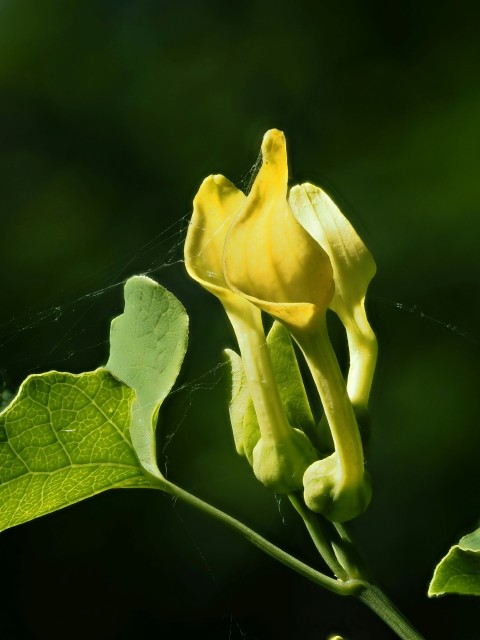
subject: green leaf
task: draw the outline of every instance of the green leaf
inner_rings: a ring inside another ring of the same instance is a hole
[[[0,414],[0,530],[13,526],[69,505],[110,488],[125,487],[160,487],[158,481],[163,479],[156,465],[154,427],[160,405],[175,381],[186,349],[188,320],[184,308],[173,295],[150,279],[142,276],[129,279],[125,286],[125,312],[112,321],[110,358],[107,367],[81,374],[52,372],[31,376],[24,381],[17,395]]]
[[[458,546],[464,551],[468,551],[480,553],[480,528],[470,534],[464,536],[461,539]]]
[[[224,353],[230,368],[230,389],[229,412],[236,450],[239,455],[244,455],[244,431],[243,424],[245,412],[249,396],[242,360],[240,356],[232,350],[225,348]]]
[[[156,462],[155,429],[159,408],[176,380],[187,348],[188,332],[188,317],[182,304],[167,290],[152,280],[144,276],[136,276],[129,279],[125,286],[125,312],[112,321],[110,337],[110,355],[106,368],[116,377],[135,391],[135,400],[132,406],[132,419],[130,427],[130,433],[133,445],[142,466],[146,471],[157,478],[162,478]]]
[[[289,423],[292,427],[304,430],[307,435],[315,428],[315,424],[306,393],[289,332],[280,322],[275,321],[267,337],[267,343],[279,393],[286,412]]]
[[[230,368],[229,411],[230,418],[235,445],[238,454],[246,457],[251,465],[253,462],[253,449],[257,443],[260,437],[260,431],[256,415],[248,388],[242,360],[238,354],[229,349],[225,349],[224,353]]]
[[[14,400],[0,415],[0,531],[64,507],[108,489],[118,487],[147,487],[152,486],[143,473],[136,458],[129,435],[130,408],[134,399],[134,393],[103,369],[78,375],[54,372],[31,376],[25,380]]]
[[[457,545],[453,546],[447,554],[436,567],[428,592],[428,596],[438,596],[450,593],[469,595],[480,595],[480,528],[473,532],[463,537]]]

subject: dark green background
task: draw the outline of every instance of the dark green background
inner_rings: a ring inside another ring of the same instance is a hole
[[[13,390],[28,373],[53,368],[72,371],[91,369],[106,361],[109,320],[122,309],[122,280],[135,273],[148,273],[177,293],[191,315],[191,346],[179,383],[185,386],[167,400],[162,416],[162,434],[172,437],[166,451],[170,477],[242,519],[304,559],[314,561],[312,547],[289,509],[256,484],[247,465],[234,454],[227,418],[223,369],[215,369],[223,346],[233,346],[231,332],[216,301],[186,279],[181,249],[193,197],[203,177],[220,171],[239,184],[255,162],[263,132],[274,125],[287,133],[292,183],[309,180],[327,189],[348,215],[375,256],[379,272],[372,285],[369,312],[380,342],[380,357],[372,400],[373,440],[367,463],[376,488],[370,510],[351,526],[379,582],[429,639],[478,638],[478,599],[453,597],[429,601],[425,592],[435,564],[460,535],[475,527],[479,516],[479,351],[480,107],[478,9],[454,2],[312,1],[219,2],[123,0],[1,0],[0,5],[0,252],[2,303],[0,311],[0,385]],[[231,533],[163,496],[145,492],[112,492],[0,535],[3,595],[0,607],[1,639],[111,639],[192,637],[324,640],[331,631],[350,640],[390,639],[395,636],[360,604],[325,593],[282,568]]]

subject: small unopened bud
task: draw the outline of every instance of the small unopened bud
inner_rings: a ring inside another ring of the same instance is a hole
[[[318,456],[306,435],[298,429],[290,429],[288,437],[279,441],[269,438],[260,438],[253,451],[253,468],[255,475],[259,481],[276,493],[285,494],[298,490],[302,487],[302,481],[305,470]]]
[[[342,472],[337,453],[333,454],[321,460],[317,460],[306,469],[303,479],[305,504],[313,511],[320,513],[330,520],[337,522],[347,521],[357,516],[367,508],[371,498],[371,484],[368,474],[364,472],[361,482],[347,486],[343,486],[340,493],[337,488],[342,484]]]

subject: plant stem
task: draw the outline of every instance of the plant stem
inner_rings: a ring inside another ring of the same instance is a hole
[[[373,376],[377,358],[378,347],[376,337],[367,319],[363,299],[360,304],[355,307],[353,311],[342,313],[341,318],[346,330],[350,356],[350,365],[347,383],[347,389],[352,405],[366,409],[372,384]]]
[[[333,573],[341,580],[348,580],[348,574],[336,556],[324,532],[318,519],[314,513],[306,507],[301,498],[292,493],[288,496],[290,501],[303,520],[313,542],[319,553]]]
[[[347,579],[335,579],[327,576],[299,560],[270,542],[241,522],[169,481],[163,479],[155,478],[157,487],[178,499],[212,517],[238,533],[265,553],[319,586],[339,595],[348,596],[355,596],[380,617],[391,629],[395,631],[401,640],[425,640],[404,617],[395,606],[379,588],[367,581],[347,576]],[[291,499],[293,505],[304,519],[305,523],[320,554],[334,572],[339,571],[343,576],[348,574],[335,556],[319,522],[309,517],[304,512],[300,501],[293,493]]]
[[[324,526],[319,518],[304,505],[302,498],[294,494],[290,494],[289,499],[296,510],[302,518],[316,548],[326,563],[335,575],[343,581],[355,580],[363,585],[363,589],[355,595],[395,631],[401,640],[424,640],[421,636],[380,589],[366,579],[367,573],[363,561],[343,525],[325,521]]]
[[[326,524],[331,527],[332,535],[332,548],[339,562],[345,569],[350,578],[354,577],[362,580],[366,582],[371,582],[371,577],[363,559],[351,539],[344,525],[340,523],[336,523],[327,521]]]
[[[296,330],[292,333],[303,352],[319,394],[332,436],[341,471],[340,478],[340,486],[336,488],[337,492],[358,487],[362,483],[364,475],[364,465],[363,450],[357,423],[340,368],[328,335],[325,317],[322,317],[315,326]]]
[[[251,305],[250,315],[246,317],[244,309],[240,315],[233,306],[232,308],[225,302],[225,307],[237,338],[248,387],[254,406],[262,438],[269,441],[288,438],[291,431],[275,380],[274,373],[266,341],[259,309]]]
[[[381,618],[398,636],[402,640],[424,640],[424,638],[406,619],[389,599],[377,586],[366,583],[365,589],[356,596]]]
[[[169,481],[164,480],[157,485],[164,491],[219,521],[239,534],[264,552],[321,587],[340,595],[354,595],[359,593],[364,587],[363,583],[358,580],[341,581],[327,576],[299,560],[270,542],[241,522],[232,517]]]

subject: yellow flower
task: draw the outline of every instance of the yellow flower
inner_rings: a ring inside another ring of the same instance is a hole
[[[245,195],[222,175],[211,175],[204,180],[193,202],[193,214],[188,231],[184,249],[185,265],[189,275],[223,302],[232,306],[247,307],[244,300],[239,296],[233,293],[227,284],[223,272],[223,251],[225,240],[233,220],[243,205],[246,199]]]
[[[289,202],[296,218],[315,240],[319,243],[329,256],[332,265],[335,284],[335,291],[330,306],[340,317],[345,317],[358,305],[364,300],[367,288],[376,271],[376,266],[371,254],[351,224],[328,195],[320,188],[308,183],[293,186],[289,194]]]
[[[346,329],[350,354],[350,367],[347,386],[350,399],[357,410],[366,409],[368,401],[377,355],[377,343],[376,338],[367,320],[364,303],[368,286],[376,271],[376,266],[371,254],[351,224],[328,195],[318,187],[307,183],[293,187],[289,195],[289,203],[296,218],[311,235],[325,250],[331,261],[335,285],[335,292],[329,306],[340,318]]]
[[[301,488],[304,470],[317,458],[315,452],[306,435],[289,425],[276,385],[265,338],[260,309],[245,297],[233,291],[225,279],[222,258],[226,237],[235,217],[243,208],[247,199],[235,186],[222,176],[216,175],[204,180],[194,200],[194,209],[185,244],[185,264],[188,272],[192,277],[221,301],[233,326],[239,345],[249,392],[252,398],[260,429],[260,437],[253,451],[253,469],[258,479],[278,493],[287,493]],[[242,451],[241,444],[237,443],[238,449]]]
[[[185,263],[188,273],[204,287],[219,298],[229,312],[245,313],[249,302],[293,327],[306,327],[323,316],[334,295],[333,271],[328,255],[316,240],[297,220],[287,200],[288,169],[285,137],[282,132],[272,129],[265,134],[262,145],[263,164],[247,197],[222,175],[210,176],[204,180],[194,200],[194,210],[185,245]]]
[[[335,224],[326,219],[323,223],[328,242],[318,238],[305,216],[304,196],[311,192],[310,185],[294,188],[288,200],[288,171],[285,136],[274,128],[265,134],[262,145],[263,162],[247,198],[222,176],[206,178],[194,202],[194,212],[185,247],[185,262],[190,275],[221,300],[233,325],[239,343],[246,379],[260,427],[260,437],[253,451],[253,467],[257,478],[277,491],[286,492],[299,488],[299,476],[305,471],[303,480],[307,505],[334,520],[348,520],[359,514],[367,506],[370,496],[370,486],[364,471],[363,449],[355,416],[326,328],[326,310],[330,305],[347,318],[351,306],[363,305],[365,281],[371,277],[368,259],[362,259],[364,267],[358,275],[348,242],[356,249],[360,246],[353,234],[345,235],[346,224],[336,216],[339,235],[335,236]],[[318,461],[306,435],[289,426],[277,389],[263,331],[260,309],[278,318],[289,330],[303,351],[319,393],[335,446],[334,455]],[[334,273],[339,283],[335,294]],[[337,256],[345,245],[344,256]]]
[[[225,280],[231,289],[290,327],[306,327],[324,314],[334,292],[332,269],[328,255],[295,218],[287,201],[288,170],[285,138],[283,132],[273,129],[265,134],[262,145],[263,163],[247,198],[238,214],[233,221],[226,239],[223,256]]]

